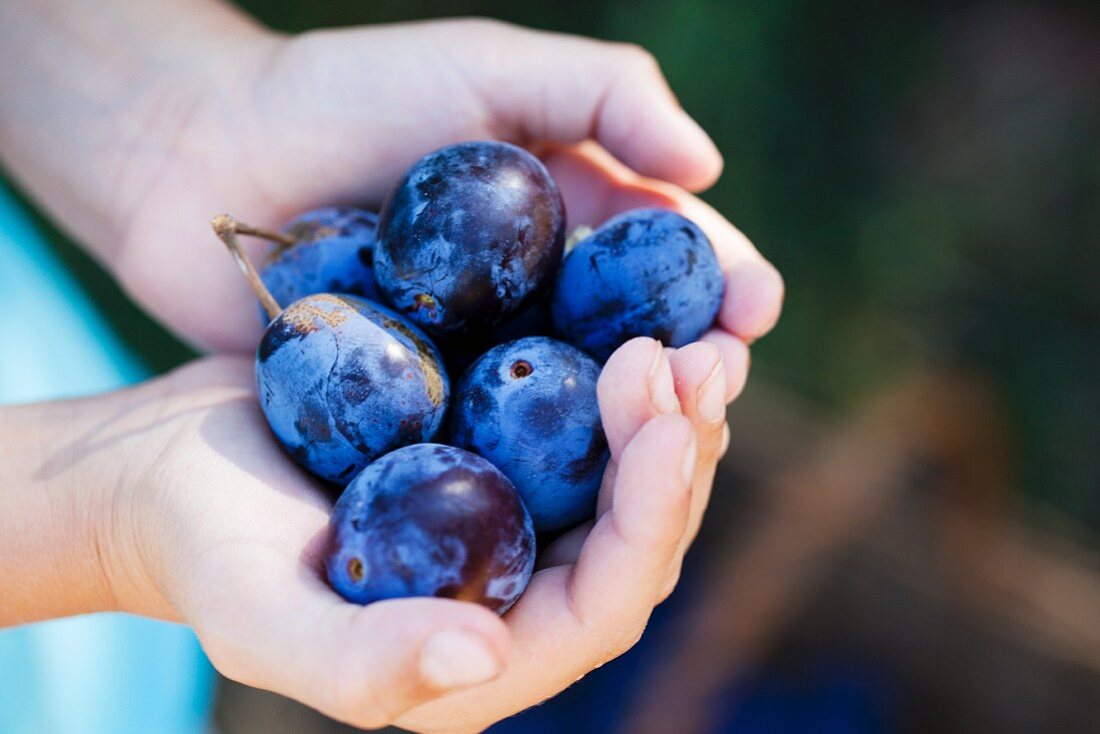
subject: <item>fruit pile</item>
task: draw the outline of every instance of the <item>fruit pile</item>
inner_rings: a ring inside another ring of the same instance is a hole
[[[432,152],[413,165],[392,190],[379,216],[349,207],[323,208],[303,214],[277,233],[259,230],[222,215],[213,220],[214,229],[236,258],[260,300],[265,329],[255,357],[258,397],[272,431],[289,455],[310,473],[342,489],[332,515],[325,567],[329,585],[347,600],[359,603],[408,596],[439,596],[479,602],[502,613],[522,594],[535,565],[536,533],[556,533],[591,518],[609,454],[595,395],[601,364],[620,344],[639,335],[679,347],[700,337],[715,320],[725,286],[712,246],[698,226],[671,210],[633,210],[612,219],[565,251],[565,210],[557,185],[539,160],[519,147],[499,142],[468,142]],[[274,245],[258,271],[245,255],[237,236],[263,236]]]

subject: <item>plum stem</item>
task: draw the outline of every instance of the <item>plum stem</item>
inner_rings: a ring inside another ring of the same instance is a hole
[[[281,232],[257,228],[247,224],[240,222],[234,220],[236,232],[240,234],[258,237],[272,241],[284,247],[291,247],[298,243],[297,238]]]
[[[227,214],[220,214],[210,221],[216,235],[225,245],[248,281],[269,317],[273,320],[281,314],[282,309],[263,282],[259,274],[241,246],[237,234],[244,234],[262,237],[282,242],[288,239],[285,235],[264,231],[240,223]]]

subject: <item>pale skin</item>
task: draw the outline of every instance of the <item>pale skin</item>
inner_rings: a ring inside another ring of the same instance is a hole
[[[214,0],[167,2],[0,1],[0,155],[8,171],[116,276],[137,302],[190,342],[221,353],[129,390],[76,401],[0,409],[0,626],[101,610],[125,611],[190,624],[217,668],[229,677],[290,696],[363,728],[393,723],[416,731],[473,732],[553,695],[637,641],[653,608],[674,588],[684,553],[698,529],[727,435],[724,407],[741,390],[748,372],[748,343],[767,332],[779,316],[783,281],[740,232],[692,194],[714,183],[723,162],[705,133],[679,108],[651,56],[631,47],[471,20],[315,32],[293,37],[274,34]],[[350,202],[376,207],[399,172],[423,153],[453,141],[502,138],[527,145],[543,157],[564,191],[571,226],[597,224],[618,211],[649,204],[677,208],[707,230],[727,274],[728,292],[715,328],[702,342],[675,351],[638,338],[614,354],[601,377],[598,397],[613,456],[596,521],[570,532],[549,549],[521,602],[502,619],[475,605],[439,599],[400,600],[360,607],[344,603],[324,585],[317,561],[329,505],[314,483],[284,456],[269,436],[254,398],[249,356],[259,334],[253,297],[206,224],[220,210],[269,228],[317,205]]]

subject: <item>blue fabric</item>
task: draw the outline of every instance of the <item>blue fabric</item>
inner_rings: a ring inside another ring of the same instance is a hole
[[[190,629],[124,615],[100,614],[0,631],[0,733],[9,734],[192,734],[206,731],[215,678]],[[0,313],[6,314],[4,339],[0,346],[0,403],[26,402],[98,393],[141,380],[146,375],[44,243],[9,192],[0,187]]]

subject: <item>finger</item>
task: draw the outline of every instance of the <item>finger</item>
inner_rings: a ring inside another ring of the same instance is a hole
[[[635,171],[695,190],[707,188],[720,176],[723,158],[705,131],[681,108],[652,54],[636,46],[558,34],[524,30],[492,22],[478,27],[482,38],[455,62],[465,65],[463,77],[475,84],[488,104],[491,118],[500,126],[506,137],[529,141],[545,140],[570,143],[594,138]],[[522,53],[510,55],[506,65],[499,62],[500,49],[522,45]]]
[[[630,340],[613,353],[602,370],[597,385],[597,393],[603,426],[608,442],[612,458],[617,459],[625,446],[645,423],[655,416],[664,413],[676,413],[680,410],[671,368],[663,347],[654,339],[639,337]]]
[[[691,482],[695,469],[696,440],[690,421],[682,416],[663,415],[650,420],[624,449],[617,473],[614,506],[598,520],[584,545],[567,583],[567,590],[574,613],[581,625],[597,634],[641,631],[662,589],[686,528],[691,505]]]
[[[438,599],[408,599],[380,602],[363,607],[343,602],[310,570],[299,565],[298,573],[257,578],[257,571],[271,566],[270,559],[254,558],[247,577],[232,579],[232,600],[209,608],[209,614],[196,616],[196,631],[216,667],[231,679],[292,697],[329,715],[358,727],[375,728],[388,724],[409,709],[447,693],[489,681],[502,672],[509,649],[509,635],[500,618],[476,604]],[[280,556],[279,562],[293,568],[293,562]]]
[[[629,341],[614,352],[602,370],[597,386],[597,395],[601,413],[601,420],[608,442],[611,456],[604,473],[598,497],[596,517],[602,516],[611,506],[614,500],[618,459],[622,449],[645,423],[657,415],[678,413],[680,409],[666,348],[654,339],[638,337]]]
[[[669,350],[669,360],[673,374],[675,388],[683,414],[691,420],[699,443],[698,461],[701,466],[716,456],[726,415],[725,393],[726,389],[725,369],[721,351],[713,344],[706,342],[695,342],[679,349]]]
[[[769,332],[778,319],[784,295],[783,281],[777,270],[761,256],[748,238],[705,202],[674,185],[639,176],[594,143],[585,143],[581,145],[544,147],[541,151],[544,162],[560,185],[570,221],[569,226],[597,226],[611,216],[630,209],[645,207],[660,207],[678,211],[701,227],[710,240],[726,277],[727,287],[717,322],[723,328],[749,342]]]
[[[677,392],[684,415],[692,421],[697,441],[697,456],[692,479],[692,503],[686,530],[677,555],[680,560],[697,533],[710,497],[726,417],[725,387],[726,381],[721,352],[713,344],[698,342],[674,351],[670,356]],[[679,573],[677,567],[670,582],[673,586]]]
[[[702,337],[702,341],[713,345],[720,351],[724,368],[726,383],[725,401],[729,403],[736,399],[742,392],[747,381],[751,360],[749,348],[742,340],[724,331],[717,329],[713,329]]]

